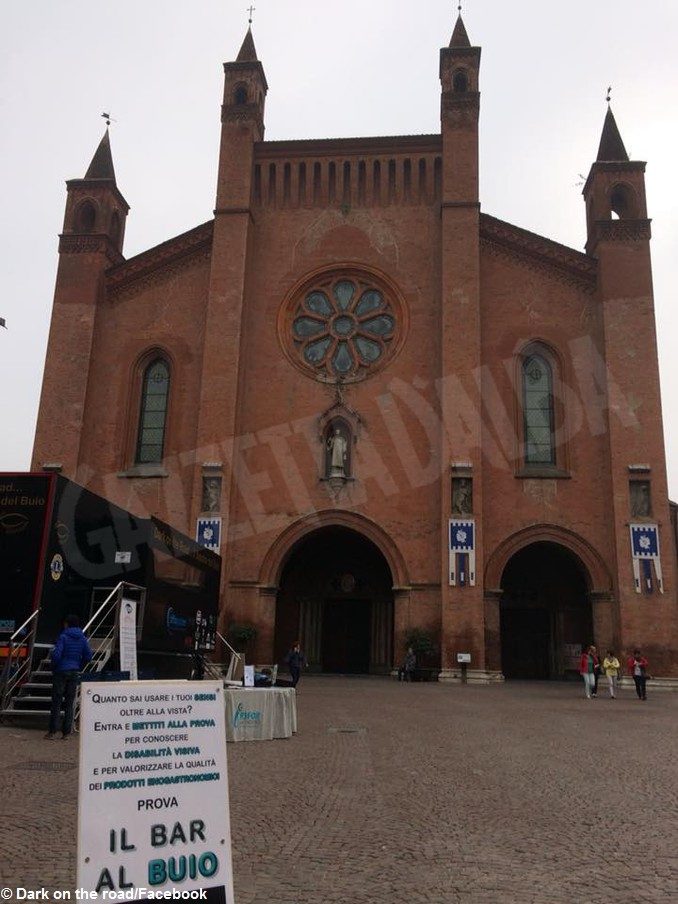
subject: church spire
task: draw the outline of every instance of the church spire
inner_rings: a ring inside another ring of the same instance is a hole
[[[629,161],[629,157],[623,142],[613,114],[610,107],[608,106],[597,156],[597,162],[625,162]]]
[[[236,59],[236,62],[240,63],[245,62],[256,62],[258,59],[252,33],[251,27],[249,27],[245,36],[243,43]]]
[[[107,179],[115,182],[115,173],[112,158],[108,128],[107,128],[91,161],[84,178],[88,180],[91,179]]]
[[[459,12],[458,16],[449,46],[451,48],[470,48],[471,46],[470,40],[461,16],[461,12]]]

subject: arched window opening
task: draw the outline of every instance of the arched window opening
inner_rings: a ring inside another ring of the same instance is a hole
[[[163,358],[157,358],[146,367],[143,375],[139,425],[136,455],[136,464],[161,463],[163,458],[170,377],[168,364]]]
[[[111,238],[114,243],[118,243],[120,238],[121,230],[121,222],[119,214],[117,211],[114,211],[111,218],[110,233]]]
[[[635,217],[636,213],[635,208],[635,200],[632,190],[627,186],[619,184],[615,186],[612,191],[610,197],[610,206],[613,219],[626,219]]]
[[[247,88],[243,85],[238,85],[235,90],[235,104],[239,106],[247,104],[248,97],[247,92]]]
[[[325,475],[326,479],[337,478],[347,479],[351,474],[351,444],[352,432],[348,423],[342,418],[334,418],[328,425],[325,431]]]
[[[468,91],[468,74],[463,70],[457,70],[453,76],[453,89],[455,93],[464,93]]]
[[[553,374],[551,366],[545,358],[536,354],[528,356],[523,362],[522,368],[525,464],[539,466],[556,465],[555,448],[553,389]]]
[[[78,211],[77,222],[79,230],[83,232],[90,232],[94,229],[96,221],[96,210],[94,204],[89,201],[84,201],[81,205]]]

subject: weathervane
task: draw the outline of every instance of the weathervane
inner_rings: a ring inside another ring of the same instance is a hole
[[[105,112],[101,112],[101,117],[105,119],[106,125],[106,126],[110,128],[111,122],[116,121],[111,118],[111,117],[110,113]]]
[[[608,86],[607,91],[606,100],[608,104],[609,105],[611,101],[611,96],[612,86]]]
[[[253,12],[256,11],[256,7],[250,6],[247,11],[248,11],[249,16],[248,21],[250,26],[252,25],[253,19]]]

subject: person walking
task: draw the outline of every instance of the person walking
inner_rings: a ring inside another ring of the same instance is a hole
[[[591,645],[586,652],[582,653],[580,661],[580,673],[584,681],[585,695],[588,700],[595,695],[594,691],[595,685],[595,668],[599,664],[595,646]]]
[[[52,671],[53,675],[51,708],[49,728],[45,738],[51,740],[56,739],[61,708],[63,704],[62,739],[67,739],[72,732],[74,703],[78,685],[79,672],[92,658],[93,654],[90,646],[79,624],[79,618],[74,615],[69,615],[51,653]]]
[[[308,664],[305,656],[301,649],[300,641],[296,640],[291,648],[286,655],[285,662],[288,666],[292,680],[292,685],[295,689],[299,681],[302,668]]]
[[[411,645],[409,646],[403,662],[398,671],[398,677],[399,681],[413,681],[413,674],[416,667],[416,655]]]
[[[646,688],[648,661],[642,654],[640,650],[635,650],[632,656],[628,658],[627,667],[628,671],[633,677],[638,698],[643,701],[647,701]]]
[[[597,660],[594,670],[594,683],[592,695],[593,697],[597,697],[598,685],[599,679],[602,673],[602,668],[597,652],[597,648],[593,645],[591,649],[593,653]]]
[[[604,672],[607,677],[610,696],[611,700],[616,698],[616,693],[620,667],[619,659],[614,655],[613,651],[608,650],[602,666]]]

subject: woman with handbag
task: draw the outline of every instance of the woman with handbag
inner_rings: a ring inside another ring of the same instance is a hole
[[[599,663],[595,646],[591,645],[586,652],[582,653],[580,661],[580,673],[584,681],[585,695],[588,700],[595,695],[594,691],[595,685],[595,670]]]
[[[645,701],[647,700],[646,689],[648,659],[641,655],[641,650],[635,650],[632,657],[629,657],[627,664],[628,671],[633,677],[636,688],[636,692],[639,699]]]

